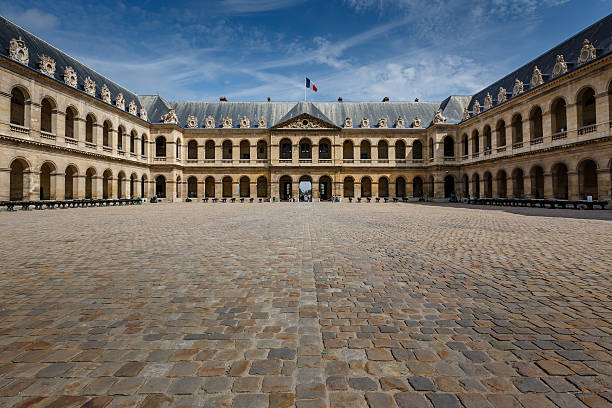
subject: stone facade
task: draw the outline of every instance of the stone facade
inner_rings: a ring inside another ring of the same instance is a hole
[[[374,117],[342,118],[338,126],[305,113],[282,125],[268,124],[264,118],[243,116],[201,119],[201,128],[195,117],[178,118],[172,107],[152,124],[144,107],[138,116],[135,103],[126,112],[123,94],[112,95],[117,103],[111,104],[107,85],[81,77],[83,89],[79,89],[72,80],[62,83],[23,64],[28,51],[14,41],[15,59],[0,57],[0,200],[122,197],[158,195],[168,200],[182,200],[186,197],[274,197],[284,199],[297,195],[300,180],[312,181],[314,199],[328,199],[333,196],[354,197],[396,197],[448,199],[451,195],[556,198],[611,198],[612,140],[612,56],[608,54],[588,61],[545,82],[536,67],[535,80],[526,90],[518,79],[510,99],[502,87],[494,105],[491,98],[473,103],[471,114],[465,105],[460,122],[447,121],[440,108],[429,123],[416,117],[408,127],[402,119]],[[68,67],[56,67],[63,73]],[[96,96],[96,86],[103,91]]]

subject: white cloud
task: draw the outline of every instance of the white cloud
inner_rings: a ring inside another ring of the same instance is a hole
[[[60,20],[54,15],[35,8],[23,10],[8,10],[6,13],[6,17],[10,20],[30,31],[37,33],[38,32],[43,32],[51,30],[59,26]]]
[[[237,13],[255,13],[288,8],[304,2],[306,0],[222,0],[220,9]]]

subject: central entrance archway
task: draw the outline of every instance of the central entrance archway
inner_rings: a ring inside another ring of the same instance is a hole
[[[292,196],[292,180],[290,176],[282,176],[279,180],[279,196],[280,200],[285,201],[289,200]]]
[[[312,180],[310,176],[302,176],[299,180],[299,202],[308,202],[312,201]]]

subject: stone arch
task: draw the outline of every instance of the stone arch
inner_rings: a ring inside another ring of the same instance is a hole
[[[361,197],[371,197],[372,195],[372,182],[370,178],[371,177],[365,176],[361,178]]]
[[[208,176],[205,180],[205,197],[210,198],[214,198],[215,196],[215,181],[213,177],[212,176]]]
[[[141,137],[141,155],[146,157],[147,155],[148,157],[147,148],[148,138],[146,134],[144,132]]]
[[[502,119],[501,119],[497,121],[496,126],[496,143],[497,147],[501,147],[506,146],[506,125],[504,120]]]
[[[111,140],[112,124],[109,120],[105,120],[103,123],[102,140],[103,138],[103,146],[107,147],[111,147]]]
[[[166,198],[166,180],[165,176],[161,175],[158,175],[155,179],[155,195],[159,198]]]
[[[492,146],[492,133],[491,126],[487,124],[484,128],[483,130],[483,134],[484,150],[491,150]]]
[[[354,145],[352,141],[353,140],[345,140],[343,143],[343,160],[354,160]]]
[[[505,170],[501,169],[497,171],[496,176],[496,180],[497,196],[502,198],[506,198],[507,196],[507,174]]]
[[[479,133],[477,129],[475,129],[472,133],[472,152],[474,153],[478,153],[480,150],[480,140]]]
[[[180,159],[182,155],[181,154],[182,146],[182,142],[180,138],[177,138],[175,148],[175,157],[178,159]]]
[[[227,198],[228,198],[232,197],[233,193],[233,181],[231,177],[229,176],[224,176],[222,180],[222,197]]]
[[[227,139],[223,141],[222,146],[222,160],[232,160],[233,158],[233,148],[232,141],[228,139]]]
[[[462,178],[463,182],[463,197],[465,197],[469,198],[470,196],[470,188],[469,184],[470,184],[468,175],[467,174],[463,174]]]
[[[595,125],[597,120],[596,117],[596,109],[595,92],[592,87],[588,86],[580,90],[577,94],[576,101],[578,117],[578,124],[579,128],[588,126]]]
[[[103,193],[102,199],[110,199],[112,196],[112,172],[110,169],[106,169],[103,173],[102,181]]]
[[[166,140],[165,136],[158,136],[155,140],[155,156],[158,157],[166,157]],[[165,178],[164,180],[164,186],[165,184]]]
[[[589,196],[593,197],[593,199],[598,199],[598,179],[597,177],[598,165],[596,161],[590,158],[585,158],[578,163],[577,167],[579,182],[579,195],[581,199],[585,199]]]
[[[567,131],[567,120],[566,103],[565,99],[561,97],[556,97],[553,101],[550,108],[551,114],[551,134],[558,134]]]
[[[525,195],[524,190],[524,173],[523,169],[517,167],[512,171],[513,195],[514,198],[524,198]]]
[[[239,180],[239,196],[245,198],[251,197],[250,196],[250,180],[248,176],[242,176]]]
[[[78,177],[78,168],[73,164],[69,164],[66,168],[64,175],[64,199],[68,200],[72,199],[76,199],[78,196],[78,184],[75,179]]]
[[[55,197],[55,173],[58,167],[53,163],[49,161],[45,161],[41,166],[40,175],[40,194],[39,196],[40,200],[49,200]]]
[[[28,174],[31,167],[29,163],[24,158],[14,158],[9,166],[10,170],[10,174],[9,199],[12,201],[29,200],[29,183]]]
[[[422,177],[416,175],[413,179],[413,197],[423,198],[424,194],[424,183]]]
[[[521,146],[513,146],[518,144],[522,144],[523,140],[523,131],[522,118],[521,114],[516,113],[512,118],[511,124],[512,132],[512,141],[513,147],[523,147]]]
[[[12,88],[11,92],[10,107],[10,123],[14,125],[25,127],[29,127],[29,117],[30,95],[26,88],[19,85]]]
[[[120,171],[117,176],[117,197],[120,198],[125,198],[124,187],[125,189],[126,176],[124,172],[125,171]]]
[[[259,176],[257,179],[257,197],[260,198],[267,198],[268,196],[268,182],[266,177],[264,176]]]
[[[323,138],[319,140],[318,148],[319,152],[319,159],[326,160],[330,160],[332,157],[332,145],[330,139],[326,138]]]
[[[137,185],[136,185],[138,178],[136,174],[137,173],[132,173],[130,176],[129,192],[129,196],[130,198],[134,198],[136,197]]]
[[[284,175],[279,178],[279,196],[280,200],[286,201],[293,197],[292,184],[292,179],[289,175]]]
[[[378,197],[384,198],[388,198],[389,196],[389,179],[385,176],[383,176],[379,178],[378,183]]]
[[[91,167],[90,167],[86,170],[85,177],[85,198],[88,199],[92,199],[94,196],[94,191],[95,185],[94,181],[97,173],[95,168]]]
[[[473,173],[472,176],[472,193],[473,197],[478,198],[480,198],[480,177],[478,173]]]
[[[292,150],[293,146],[291,140],[288,138],[283,138],[279,143],[279,159],[284,160],[291,160],[292,158]]]
[[[333,190],[332,189],[332,181],[331,176],[325,175],[320,177],[318,182],[319,190],[319,197],[321,201],[328,201],[332,199]]]
[[[305,160],[312,159],[312,143],[310,139],[308,138],[302,138],[299,142],[298,147],[299,145],[299,159]]]
[[[486,171],[483,176],[484,192],[484,197],[488,198],[492,198],[493,196],[493,179],[492,175],[490,171]]]
[[[65,138],[75,139],[77,136],[77,128],[76,123],[78,116],[78,110],[73,106],[71,105],[66,108],[65,117]]]
[[[371,158],[371,144],[369,140],[363,139],[360,143],[360,159],[363,160],[370,160]]]
[[[267,160],[268,156],[268,149],[267,142],[262,139],[257,142],[257,160]],[[266,196],[267,198],[267,192],[266,194],[265,198]]]
[[[434,190],[435,184],[435,179],[433,175],[430,175],[427,182],[425,187],[426,191],[426,196],[432,198],[430,197],[434,197],[435,189]]]
[[[57,105],[53,98],[46,96],[41,100],[41,115],[40,119],[41,131],[49,133],[55,133],[55,122]]]
[[[346,198],[350,197],[354,197],[354,178],[351,176],[346,176],[343,181],[343,196]]]
[[[402,161],[406,159],[406,143],[402,140],[400,139],[395,142],[395,159],[398,160]]]
[[[95,143],[94,138],[94,129],[97,123],[95,115],[92,113],[88,113],[86,116],[85,137],[85,141],[89,143]]]
[[[455,187],[455,180],[454,176],[449,174],[445,176],[444,181],[444,197],[448,199],[453,198],[451,197],[456,196]]]
[[[413,143],[412,148],[412,159],[415,160],[423,160],[423,147],[421,141],[417,140],[416,139]]]
[[[250,160],[250,144],[249,140],[245,139],[241,141],[239,146],[240,150],[240,155],[239,159],[242,160]]]
[[[146,174],[143,174],[141,177],[141,197],[146,197],[148,196],[147,187],[148,182],[148,178]]]
[[[117,149],[120,150],[124,150],[124,145],[125,129],[123,125],[119,125],[117,129]]]
[[[467,134],[468,133],[464,133],[462,137],[462,152],[463,156],[468,156],[469,152],[469,138]]]
[[[434,143],[433,138],[430,137],[428,141],[428,155],[429,159],[433,159],[434,157]]]
[[[198,145],[196,140],[192,139],[187,144],[187,151],[188,155],[187,159],[190,160],[197,160],[198,158]]]
[[[205,160],[209,160],[214,161],[215,159],[215,144],[214,140],[207,140],[205,143]]]
[[[557,162],[552,166],[551,171],[552,183],[553,197],[557,199],[568,199],[569,195],[568,182],[568,167],[565,163],[561,162]]]
[[[454,158],[455,154],[455,146],[454,139],[451,135],[446,135],[443,139],[444,157],[447,158]]]
[[[130,133],[130,143],[129,147],[130,149],[130,153],[136,153],[136,144],[137,134],[136,130],[133,129]]]
[[[388,160],[389,158],[389,154],[388,150],[389,150],[388,146],[388,142],[386,140],[382,139],[383,140],[379,140],[377,147],[378,156],[378,160]]]
[[[399,198],[403,198],[406,197],[406,181],[404,177],[402,176],[398,176],[395,180],[395,196]]]
[[[530,141],[540,141],[543,137],[543,116],[541,107],[538,104],[531,109],[529,116],[530,126]]]
[[[541,165],[535,165],[530,169],[531,189],[531,194],[534,198],[539,199],[544,198],[544,171]]]

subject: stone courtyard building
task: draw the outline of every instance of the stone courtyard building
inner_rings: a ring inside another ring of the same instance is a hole
[[[328,200],[332,197],[425,197],[441,200],[456,196],[581,199],[611,199],[612,153],[612,14],[470,97],[453,95],[440,102],[342,102],[231,102],[222,97],[219,102],[170,102],[158,95],[136,95],[9,21],[0,17],[0,200],[23,200],[132,197],[159,197],[171,201],[194,197],[273,197],[284,200],[297,195],[300,181],[311,181],[314,199]]]

